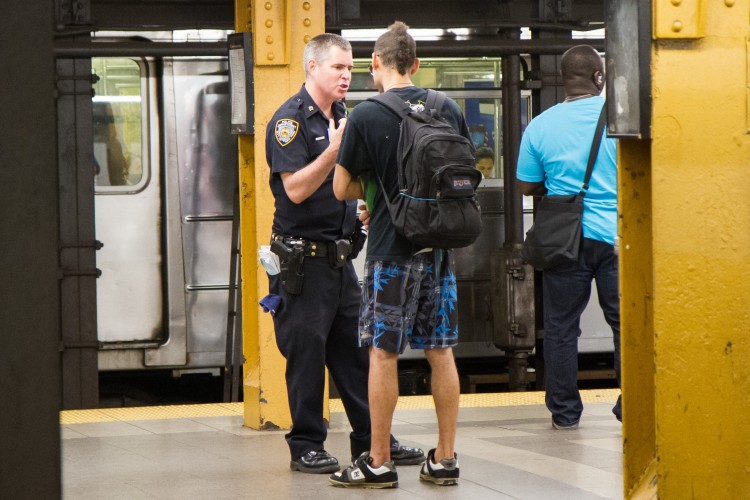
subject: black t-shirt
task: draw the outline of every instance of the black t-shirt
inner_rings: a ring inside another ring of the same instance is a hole
[[[329,146],[328,130],[329,122],[325,114],[320,110],[303,85],[300,91],[284,103],[275,113],[266,129],[266,158],[271,170],[270,187],[275,199],[275,211],[272,229],[274,233],[303,238],[315,241],[330,241],[351,235],[356,217],[356,201],[343,202],[336,199],[333,193],[333,169],[318,190],[300,204],[293,203],[287,196],[280,174],[284,172],[297,172],[312,162]],[[347,114],[343,102],[336,102],[332,108],[336,123]]]
[[[390,200],[395,200],[398,192],[397,167],[397,152],[401,118],[380,104],[370,101],[365,101],[355,107],[349,116],[336,162],[348,170],[353,178],[359,177],[362,181],[366,199],[371,215],[367,251],[367,260],[382,260],[403,262],[420,249],[395,231],[377,179],[373,176],[373,172],[377,172],[387,191]],[[447,98],[440,114],[461,134],[470,139],[468,128],[460,108],[453,100]],[[427,94],[427,90],[416,87],[407,87],[389,90],[395,93],[413,108],[423,107]]]

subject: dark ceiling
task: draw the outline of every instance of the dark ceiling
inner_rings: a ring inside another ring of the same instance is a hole
[[[328,31],[356,28],[385,27],[398,18],[414,28],[449,28],[454,27],[471,28],[483,34],[495,32],[499,29],[522,26],[568,30],[572,29],[583,30],[602,27],[604,12],[604,0],[336,0],[326,0],[326,27]],[[89,24],[94,31],[109,30],[216,29],[234,29],[234,0],[90,0],[90,13],[85,11],[87,2],[72,2],[68,0],[58,0],[63,8],[79,10],[68,17],[67,29],[76,25]]]

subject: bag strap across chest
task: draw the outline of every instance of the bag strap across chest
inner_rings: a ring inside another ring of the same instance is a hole
[[[587,167],[582,187],[580,193],[578,193],[584,197],[589,187],[589,182],[592,174],[593,168],[597,158],[603,134],[604,127],[606,120],[606,102],[602,107],[597,124],[589,155]]]

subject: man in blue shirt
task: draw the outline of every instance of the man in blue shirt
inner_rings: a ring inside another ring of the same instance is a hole
[[[614,247],[617,230],[617,189],[616,140],[604,137],[593,170],[589,188],[584,198],[583,237],[577,262],[543,271],[544,325],[544,358],[546,373],[546,404],[552,414],[552,424],[555,429],[574,429],[578,427],[583,407],[577,385],[578,358],[578,337],[580,333],[580,317],[589,300],[592,280],[596,280],[599,303],[613,332],[616,376],[619,384],[620,376],[618,262]],[[578,45],[565,52],[561,60],[561,73],[566,94],[565,101],[547,110],[530,122],[522,138],[516,173],[522,193],[526,195],[566,195],[578,193],[583,183],[592,139],[604,101],[599,95],[604,85],[604,69],[601,56],[589,45]],[[613,411],[618,420],[622,419],[621,401],[619,397]]]

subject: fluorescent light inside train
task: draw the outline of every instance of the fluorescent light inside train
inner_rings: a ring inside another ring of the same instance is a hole
[[[103,102],[126,103],[140,103],[142,99],[141,100],[141,96],[136,95],[130,96],[117,96],[104,95],[100,95],[92,97],[92,102]]]
[[[360,29],[342,30],[341,35],[343,37],[350,41],[374,41],[381,35],[387,31],[387,28],[379,28],[375,29]],[[418,41],[423,40],[435,40],[445,36],[447,30],[439,29],[409,29],[409,33]]]
[[[472,30],[468,28],[452,28],[448,29],[410,29],[409,32],[417,41],[435,40],[450,36],[461,38],[462,37],[468,37],[472,35]],[[358,29],[342,30],[342,36],[348,40],[353,41],[374,41],[387,30],[384,28],[376,29]],[[601,28],[587,31],[572,31],[570,36],[574,39],[603,39],[605,36],[605,29]],[[528,40],[532,38],[531,29],[523,26],[520,30],[520,39],[524,40]]]

